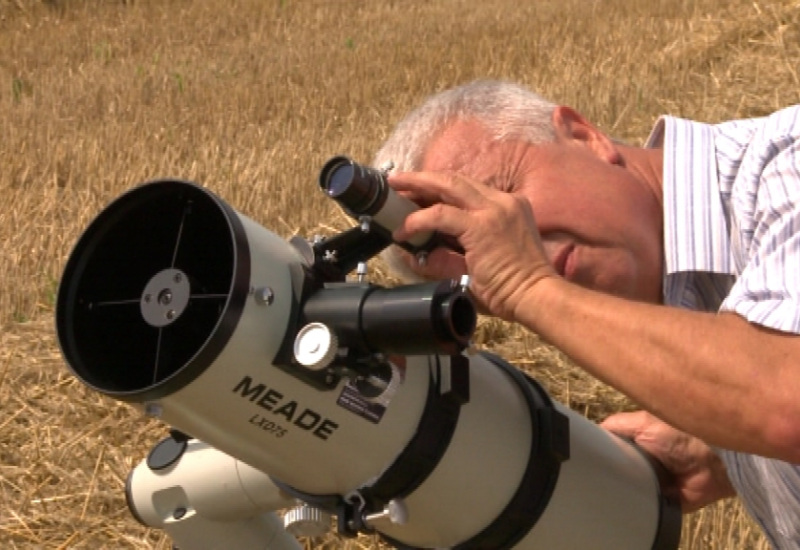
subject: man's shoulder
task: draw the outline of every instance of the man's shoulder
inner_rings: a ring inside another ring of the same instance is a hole
[[[714,126],[719,134],[747,133],[756,134],[766,137],[778,135],[800,135],[800,104],[786,107],[768,114],[759,117],[734,119],[719,123]]]

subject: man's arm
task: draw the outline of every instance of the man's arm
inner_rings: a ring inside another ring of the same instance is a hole
[[[732,313],[710,314],[629,301],[582,288],[555,277],[543,279],[520,299],[513,318],[563,351],[589,373],[623,392],[656,416],[712,445],[800,463],[800,337],[762,328]]]
[[[428,278],[456,277],[464,272],[471,274],[471,290],[484,309],[504,319],[521,323],[558,347],[592,375],[625,393],[647,410],[671,424],[714,445],[800,463],[800,337],[763,329],[734,314],[706,314],[627,300],[579,287],[560,278],[547,260],[530,206],[525,200],[454,174],[434,173],[406,173],[391,176],[392,186],[432,206],[411,214],[393,236],[401,242],[417,231],[438,231],[456,237],[465,254],[439,248],[429,255],[427,265],[415,268]]]

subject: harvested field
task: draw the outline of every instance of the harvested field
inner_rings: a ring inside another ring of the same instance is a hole
[[[330,233],[351,223],[316,191],[316,174],[326,158],[343,152],[366,163],[398,118],[430,93],[479,77],[520,81],[556,101],[573,106],[619,139],[641,144],[658,114],[667,113],[711,122],[760,115],[800,100],[800,2],[796,0],[486,0],[478,3],[465,0],[206,0],[0,0],[0,354],[0,549],[169,549],[172,543],[161,532],[145,529],[132,519],[125,505],[124,484],[129,471],[165,433],[164,426],[85,388],[67,371],[55,340],[53,316],[55,294],[65,260],[82,229],[112,199],[138,183],[167,175],[206,185],[241,212],[284,237]],[[545,385],[555,398],[595,420],[636,405],[589,377],[532,334],[492,319],[481,319],[475,343],[503,355]],[[767,549],[768,545],[736,501],[727,501],[686,517],[682,549]],[[348,541],[334,536],[306,542],[308,548],[380,548],[370,536]],[[373,262],[372,278],[392,284],[380,261]]]

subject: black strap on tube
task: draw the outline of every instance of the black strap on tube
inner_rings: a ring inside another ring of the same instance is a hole
[[[459,355],[450,357],[451,366],[445,367],[439,363],[439,356],[432,356],[429,360],[435,360],[438,373],[438,380],[430,385],[428,397],[417,431],[389,468],[370,486],[360,491],[374,511],[379,510],[392,499],[406,497],[419,487],[439,463],[450,443],[458,421],[461,406],[468,398],[468,362],[465,357]],[[443,368],[449,368],[448,385],[451,387],[443,388],[441,382],[444,376],[442,372]]]
[[[437,363],[431,366],[431,381],[426,401],[416,432],[395,460],[372,485],[362,488],[359,492],[364,500],[364,508],[354,515],[339,495],[313,495],[304,493],[277,480],[271,479],[282,490],[314,506],[347,516],[351,521],[339,521],[339,531],[346,536],[355,536],[359,530],[371,530],[361,522],[364,515],[381,510],[391,499],[406,496],[419,487],[436,467],[447,449],[457,425],[461,405],[469,399],[468,361],[464,356],[451,356],[449,366],[440,364],[438,355],[429,358]],[[446,386],[442,385],[441,380],[447,380]],[[438,378],[433,378],[433,372],[437,372]]]
[[[483,351],[483,356],[515,381],[528,406],[533,432],[527,467],[515,493],[511,498],[503,511],[488,526],[471,538],[453,547],[453,550],[474,550],[478,549],[507,550],[522,540],[538,521],[548,505],[560,473],[560,464],[569,458],[569,419],[557,410],[547,393],[534,381],[526,376],[515,367],[498,356]],[[409,550],[413,548],[384,536],[385,540],[399,548]]]

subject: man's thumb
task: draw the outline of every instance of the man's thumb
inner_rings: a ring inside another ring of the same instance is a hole
[[[603,428],[620,436],[627,437],[633,439],[640,433],[642,428],[644,419],[641,413],[636,412],[634,413],[621,413],[615,414],[605,419],[600,425]]]

